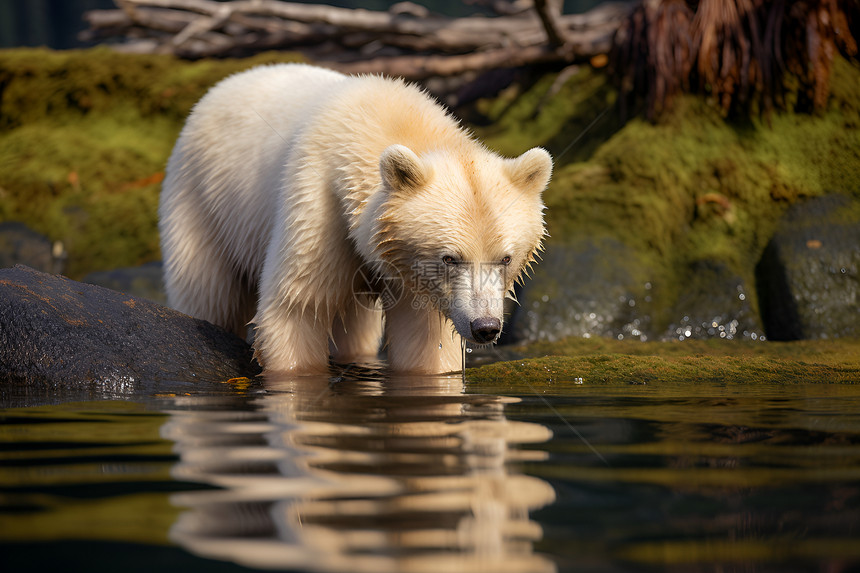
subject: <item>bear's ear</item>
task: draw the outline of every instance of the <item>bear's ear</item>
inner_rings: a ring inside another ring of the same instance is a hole
[[[536,147],[524,153],[517,158],[508,160],[506,167],[509,178],[514,185],[528,192],[539,194],[543,192],[549,183],[553,167],[551,157],[546,150]]]
[[[428,182],[430,175],[430,170],[412,150],[402,145],[396,144],[388,147],[383,152],[380,159],[380,169],[383,181],[387,184],[389,188],[398,191],[408,191],[422,187]]]

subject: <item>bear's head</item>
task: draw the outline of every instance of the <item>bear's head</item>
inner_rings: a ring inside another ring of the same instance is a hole
[[[512,298],[514,282],[521,279],[534,261],[545,233],[541,195],[548,184],[552,170],[552,159],[545,150],[536,147],[513,159],[503,158],[470,141],[461,148],[429,150],[419,155],[403,145],[391,145],[381,155],[382,198],[376,209],[373,238],[375,259],[395,266],[405,283],[404,296],[414,307],[431,306],[450,319],[461,336],[475,344],[493,343],[501,333],[505,297]]]

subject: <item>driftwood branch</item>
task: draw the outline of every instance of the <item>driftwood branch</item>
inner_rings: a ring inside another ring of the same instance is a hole
[[[565,45],[565,34],[559,21],[561,14],[562,4],[563,0],[534,0],[534,6],[546,32],[549,43],[553,47],[558,48]]]
[[[496,17],[477,16],[452,18],[429,14],[425,8],[404,1],[386,12],[268,0],[235,0],[227,3],[210,0],[115,0],[119,9],[90,11],[84,16],[90,27],[82,36],[88,40],[121,40],[117,47],[129,51],[170,53],[187,58],[241,56],[272,49],[300,50],[319,61],[347,71],[385,73],[414,79],[549,62],[564,64],[608,53],[615,32],[632,10],[634,2],[608,2],[584,14],[562,15],[559,0],[533,0],[532,9],[522,0],[507,4],[508,14]],[[499,11],[504,11],[501,0],[496,1]]]

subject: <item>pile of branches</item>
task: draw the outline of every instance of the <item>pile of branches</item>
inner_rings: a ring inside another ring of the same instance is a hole
[[[795,109],[805,111],[821,110],[826,106],[832,65],[838,51],[848,58],[857,58],[860,20],[860,4],[855,0],[803,0],[794,2],[786,0],[644,0],[632,13],[616,35],[611,57],[613,73],[624,95],[623,105],[638,105],[643,97],[648,116],[652,119],[669,106],[675,94],[690,91],[705,94],[720,107],[724,114],[770,113],[774,106],[790,107],[785,94],[796,93]]]
[[[82,36],[87,41],[120,40],[122,50],[153,53],[171,53],[184,58],[246,56],[263,50],[282,49],[302,51],[316,61],[329,62],[332,67],[350,72],[380,73],[417,79],[552,62],[567,64],[609,52],[615,31],[633,9],[633,2],[609,2],[581,15],[562,15],[559,0],[497,0],[491,4],[504,8],[503,16],[450,18],[429,13],[426,8],[404,1],[386,12],[267,0],[237,0],[225,3],[212,0],[115,0],[118,9],[90,11],[84,16],[90,27]]]

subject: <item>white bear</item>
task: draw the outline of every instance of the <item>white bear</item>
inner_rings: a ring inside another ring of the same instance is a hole
[[[389,368],[400,372],[440,373],[460,370],[462,337],[476,344],[494,343],[502,328],[504,297],[511,297],[514,283],[534,261],[545,233],[541,196],[551,177],[552,161],[546,150],[535,148],[514,159],[505,159],[478,144],[437,102],[411,84],[375,76],[348,76],[300,63],[257,67],[222,80],[194,107],[169,159],[158,211],[168,304],[245,336],[248,323],[255,324],[254,353],[266,372],[314,373],[327,370],[330,356],[339,363],[375,358],[385,329]]]

